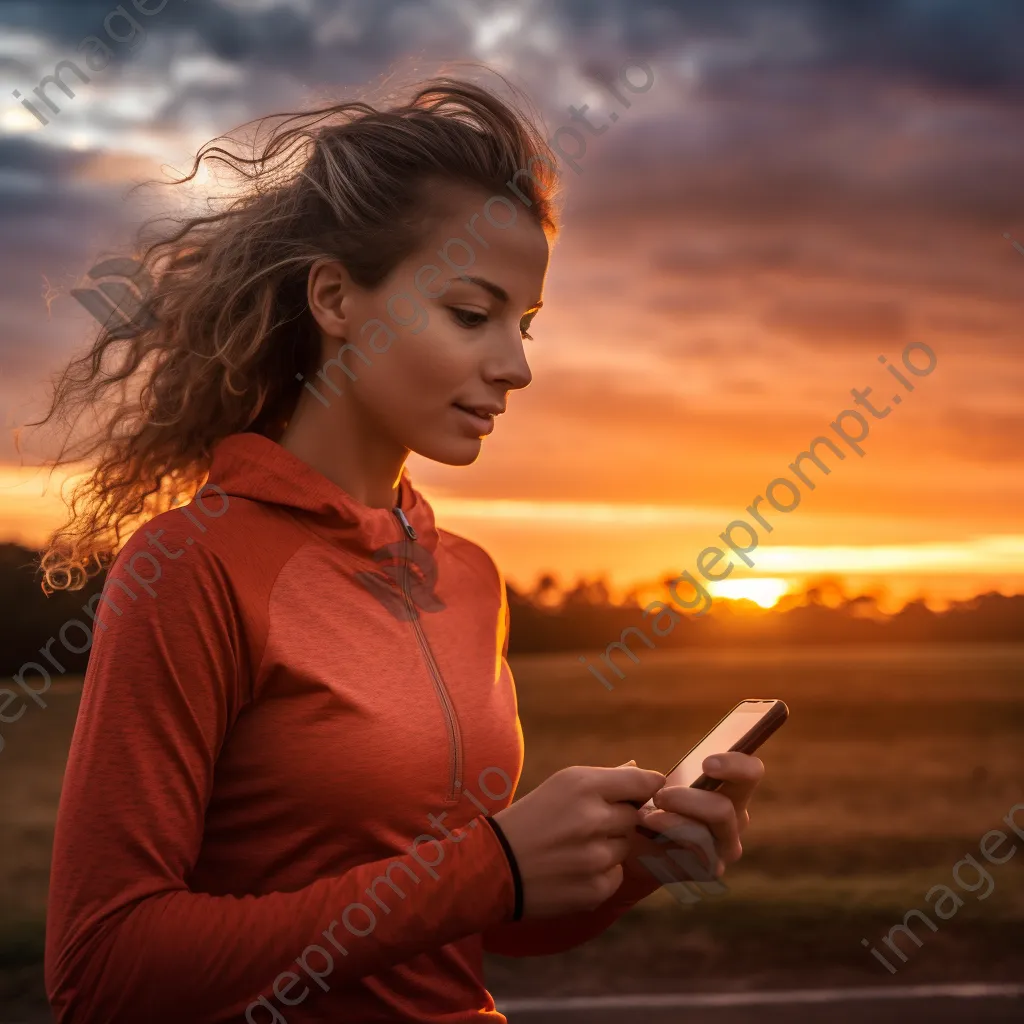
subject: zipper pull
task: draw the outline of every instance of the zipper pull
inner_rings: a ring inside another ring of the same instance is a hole
[[[417,533],[405,515],[404,511],[400,507],[396,506],[392,510],[400,522],[403,529],[409,538],[413,540],[417,540]]]

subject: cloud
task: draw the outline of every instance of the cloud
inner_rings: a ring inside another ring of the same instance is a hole
[[[1024,449],[1024,416],[1016,412],[972,408],[961,404],[954,404],[949,408],[944,418],[942,446],[946,451],[970,462],[981,463],[998,463],[1017,462],[1021,460]]]
[[[253,4],[226,0],[172,1],[145,22],[149,31],[184,34],[219,58],[257,67],[287,68],[297,74],[320,74],[333,55],[335,79],[346,79],[346,66],[382,65],[410,50],[435,56],[476,51],[486,59],[520,49],[520,55],[558,43],[557,58],[599,75],[617,55],[655,57],[688,53],[698,62],[706,89],[747,93],[753,80],[774,89],[799,73],[812,77],[850,71],[976,94],[1015,96],[1024,88],[1024,7],[1004,0],[930,0],[872,0],[850,5],[846,0],[562,0],[556,3],[523,3],[523,15],[513,27],[502,25],[502,11],[475,0],[312,0]],[[4,4],[0,21],[9,30],[39,34],[68,50],[89,34],[102,35],[104,18],[116,7],[108,0],[38,0],[30,4]]]
[[[796,6],[803,9],[824,42],[821,59],[824,64],[883,72],[898,78],[913,75],[921,82],[967,92],[1015,96],[1024,91],[1024,7],[1001,0],[973,0],[969,5],[952,0],[932,0],[926,4],[910,0],[892,0],[849,4],[839,0],[801,0]]]
[[[908,334],[908,317],[902,303],[887,299],[874,299],[868,296],[858,298],[845,296],[820,296],[790,297],[779,301],[764,313],[763,322],[769,330],[821,345],[870,342],[874,346],[883,347],[904,342]]]
[[[322,98],[374,92],[394,66],[402,79],[434,72],[441,57],[484,58],[525,84],[552,127],[569,122],[568,103],[587,102],[630,56],[651,61],[657,81],[608,132],[591,141],[582,176],[567,175],[566,238],[556,252],[541,331],[559,343],[564,360],[595,367],[580,383],[554,376],[530,401],[553,402],[552,427],[585,420],[595,395],[616,414],[607,443],[628,458],[614,431],[639,443],[657,410],[674,445],[715,430],[722,452],[749,448],[750,424],[742,409],[767,409],[769,395],[800,390],[799,362],[810,353],[846,360],[933,330],[987,358],[1018,352],[1023,260],[998,236],[1020,219],[1020,168],[1024,160],[1024,7],[1003,2],[784,0],[568,0],[501,7],[475,0],[266,0],[169,0],[165,9],[144,22],[151,39],[132,59],[116,58],[37,139],[0,136],[0,295],[7,329],[0,341],[0,393],[43,377],[92,325],[65,292],[116,239],[129,237],[133,213],[121,200],[144,157],[183,166],[176,154],[248,119]],[[40,54],[0,47],[0,79],[24,90],[103,25],[111,0],[0,4],[0,35],[45,42]],[[624,339],[636,374],[671,373],[673,384],[654,395],[617,382]],[[717,421],[696,414],[696,396],[711,395],[724,404]],[[44,279],[65,290],[46,318]],[[79,131],[93,149],[81,153],[70,144]],[[972,398],[982,404],[990,383],[981,383]]]

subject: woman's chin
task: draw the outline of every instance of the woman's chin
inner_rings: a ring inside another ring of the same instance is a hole
[[[454,466],[464,466],[474,463],[479,456],[482,446],[482,438],[465,437],[441,439],[434,443],[415,449],[419,455],[439,463]]]

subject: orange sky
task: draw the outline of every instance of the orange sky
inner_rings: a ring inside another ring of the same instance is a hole
[[[531,387],[515,393],[474,466],[454,469],[412,457],[409,472],[447,527],[484,543],[512,583],[526,588],[545,570],[567,582],[604,572],[616,590],[694,569],[698,555],[804,450],[868,386],[878,406],[903,397],[887,418],[871,422],[862,457],[849,453],[791,512],[770,515],[774,529],[728,583],[767,577],[795,590],[822,573],[840,577],[852,592],[886,593],[892,605],[923,595],[936,606],[983,591],[1024,592],[1024,359],[1024,257],[1003,235],[1024,239],[1024,106],[1018,101],[1024,70],[991,54],[995,31],[981,49],[952,23],[929,27],[955,51],[920,50],[918,26],[865,8],[864,18],[882,18],[877,32],[862,32],[826,10],[799,30],[777,4],[760,21],[686,25],[686,13],[628,27],[612,19],[600,39],[550,11],[518,29],[467,12],[465,25],[439,9],[408,52],[455,45],[513,75],[543,110],[549,132],[568,121],[567,105],[588,102],[595,122],[610,110],[596,53],[625,61],[624,36],[644,40],[656,84],[588,147],[578,175],[566,170],[566,206],[541,311],[530,330]],[[290,108],[331,90],[337,55],[316,50],[266,87],[244,61],[208,55],[168,68],[125,67],[140,88],[117,92],[116,119],[104,105],[103,83],[46,129],[15,107],[0,119],[0,144],[11,170],[0,178],[0,422],[24,423],[43,408],[48,376],[87,340],[94,325],[68,293],[98,257],[120,251],[153,206],[151,193],[129,200],[128,184],[188,162],[198,145],[249,115]],[[7,441],[0,445],[0,536],[39,544],[60,513],[39,477],[26,480]],[[885,370],[914,342],[931,346],[937,366],[908,394]],[[202,104],[162,107],[156,94],[172,80],[191,83]],[[345,38],[366,61],[392,59],[384,38],[362,39],[355,26]]]
[[[844,265],[827,272],[798,271],[750,256],[782,242],[782,225],[758,234],[687,219],[685,229],[690,253],[715,250],[714,269],[692,276],[677,270],[661,247],[672,230],[658,210],[633,210],[627,231],[615,210],[591,209],[587,220],[570,209],[528,351],[535,382],[510,397],[509,407],[471,468],[449,468],[412,456],[409,469],[447,527],[484,543],[513,584],[526,589],[547,570],[564,582],[604,573],[617,594],[633,584],[649,584],[695,566],[697,556],[736,518],[778,476],[796,479],[788,464],[816,437],[827,433],[848,456],[823,477],[810,467],[817,484],[791,513],[770,512],[773,534],[761,533],[752,568],[738,564],[721,596],[745,593],[741,581],[767,576],[792,591],[823,572],[841,578],[852,593],[877,592],[891,609],[922,595],[936,607],[983,591],[1024,592],[1020,401],[1024,380],[1016,338],[1024,260],[999,234],[961,229],[957,263],[986,262],[990,277],[950,281],[943,290],[907,271],[921,226],[873,224],[870,246],[852,228],[844,250],[833,228],[803,225],[794,236],[821,246],[825,264],[841,249]],[[39,544],[61,513],[41,473],[16,469],[10,462],[0,474],[0,535]],[[858,409],[850,390],[869,388],[876,409],[902,396],[886,419],[871,418],[861,458],[829,426],[844,409]],[[924,342],[935,352],[935,369],[905,390],[878,361],[880,354],[896,366],[909,343]],[[923,250],[934,278],[942,258]],[[872,273],[853,273],[858,257]],[[618,238],[612,254],[600,240]],[[905,270],[885,279],[902,258]]]

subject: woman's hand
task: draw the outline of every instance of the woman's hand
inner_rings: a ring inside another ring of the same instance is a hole
[[[594,909],[611,896],[623,882],[623,859],[629,854],[642,813],[637,809],[664,785],[665,777],[661,773],[630,766],[610,767],[589,767],[573,766],[557,772],[531,792],[494,815],[515,855],[523,885],[523,918],[551,916]]]
[[[688,849],[700,856],[709,875],[701,881],[720,877],[728,864],[736,862],[742,855],[741,835],[749,823],[748,805],[764,773],[764,765],[758,757],[734,752],[713,755],[703,761],[702,770],[710,777],[724,781],[718,791],[707,791],[681,786],[664,786],[653,797],[654,808],[641,811],[643,827],[666,836],[671,842],[660,842],[637,832],[627,863],[627,871],[632,876],[651,878],[651,874],[637,857],[649,856],[663,861],[671,844]]]

